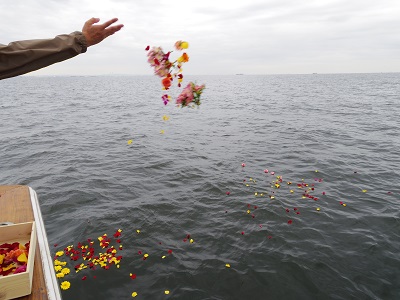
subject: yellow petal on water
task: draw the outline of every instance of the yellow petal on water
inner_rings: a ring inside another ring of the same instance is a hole
[[[65,290],[69,289],[71,285],[69,281],[63,281],[60,286],[61,288],[61,289]]]
[[[133,292],[132,295],[132,297],[135,297],[139,294],[137,292]]]
[[[167,295],[171,292],[169,290],[165,290],[164,294],[165,293]]]
[[[292,190],[290,190],[290,193],[294,193],[294,191]]]
[[[160,134],[164,134],[165,132],[166,131],[162,130],[161,129]]]
[[[140,232],[140,230],[138,229],[136,231],[138,235]]]
[[[342,205],[344,206],[348,206],[344,203]]]
[[[163,257],[162,255],[162,259],[165,259],[166,258],[165,254]]]
[[[194,243],[194,240],[192,239],[190,239],[190,243]]]
[[[365,193],[368,191],[365,189],[363,189],[362,192]]]
[[[228,264],[224,265],[228,268],[232,267],[229,265],[231,264],[226,263]]]
[[[133,140],[131,139],[127,141],[128,146],[129,145],[132,144]]]
[[[165,121],[167,121],[171,118],[169,116],[165,115],[164,114],[163,119]]]
[[[258,194],[259,193],[255,192],[254,195],[257,196]]]
[[[250,214],[250,210],[247,210],[247,214]]]
[[[317,211],[321,211],[320,210],[319,206],[318,208],[316,208]]]

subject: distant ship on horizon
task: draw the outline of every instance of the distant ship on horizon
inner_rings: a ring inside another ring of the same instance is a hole
[[[238,74],[234,74],[237,75],[245,75],[242,73],[236,73]]]

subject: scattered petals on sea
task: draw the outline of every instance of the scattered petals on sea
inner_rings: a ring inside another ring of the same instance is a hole
[[[281,175],[276,167],[260,168],[259,174],[246,174],[254,168],[249,164],[237,162],[234,167],[240,172],[239,178],[234,179],[235,185],[220,187],[218,200],[226,203],[226,210],[221,210],[221,219],[228,218],[237,218],[237,227],[230,229],[231,236],[221,237],[231,239],[242,247],[258,241],[263,247],[269,248],[278,247],[282,239],[282,230],[289,232],[298,231],[301,239],[301,230],[304,224],[313,224],[314,219],[324,218],[333,210],[337,210],[342,214],[348,213],[351,209],[351,197],[347,195],[337,198],[333,197],[334,191],[329,190],[323,178],[316,178],[313,169],[309,170],[309,176],[302,178],[286,178],[285,174]],[[93,240],[89,239],[85,242],[67,246],[61,251],[55,252],[54,261],[54,267],[57,277],[62,280],[76,276],[89,283],[94,276],[88,276],[89,272],[96,269],[100,272],[115,272],[116,276],[122,273],[126,281],[129,273],[131,283],[136,292],[126,291],[128,296],[137,297],[139,292],[143,296],[139,286],[143,273],[148,267],[157,270],[157,264],[172,265],[178,261],[175,260],[187,254],[187,258],[196,251],[209,251],[202,244],[202,237],[193,231],[178,232],[175,244],[165,240],[139,222],[133,224],[129,231],[129,241],[125,241],[125,232],[119,229],[110,234],[105,233]],[[224,263],[224,259],[231,262],[236,258],[226,257],[221,253],[220,261],[212,267],[230,269],[232,264]],[[140,242],[152,234],[152,243],[145,245]],[[130,255],[132,261],[127,261],[125,266],[123,257],[125,253]],[[240,264],[235,264],[234,268],[223,273],[228,274],[240,268]],[[167,294],[167,290],[161,288],[158,292]],[[71,272],[66,271],[72,263]],[[346,208],[345,202],[349,203],[350,207]],[[281,227],[279,233],[276,232],[277,227]],[[359,193],[361,188],[354,188]],[[119,274],[117,270],[121,266]]]

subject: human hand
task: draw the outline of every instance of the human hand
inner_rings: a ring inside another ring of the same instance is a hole
[[[109,27],[112,24],[119,20],[118,18],[114,18],[102,24],[98,25],[93,25],[101,20],[98,18],[92,18],[86,21],[82,29],[82,32],[85,37],[87,41],[87,45],[88,47],[99,43],[109,36],[120,30],[124,25],[122,24]]]

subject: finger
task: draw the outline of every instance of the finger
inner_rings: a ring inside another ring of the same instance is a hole
[[[114,18],[106,22],[101,25],[103,28],[107,28],[108,27],[112,24],[118,21],[118,18]]]
[[[89,26],[94,24],[100,21],[100,20],[101,19],[97,18],[92,17],[92,18],[86,21],[85,24],[85,25],[89,25]]]
[[[101,19],[97,18],[92,17],[92,18],[86,21],[83,27],[83,29],[89,28],[90,27],[94,24],[100,21],[100,20]]]
[[[120,30],[125,25],[120,24],[122,25],[113,26],[105,30],[105,34],[108,36],[112,35],[116,32]]]

